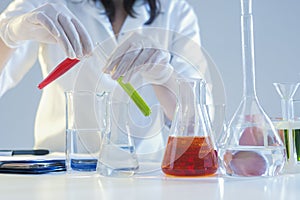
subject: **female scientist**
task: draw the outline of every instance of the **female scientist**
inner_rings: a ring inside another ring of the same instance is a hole
[[[64,91],[76,88],[76,89],[95,90],[95,83],[98,75],[96,71],[100,72],[105,71],[107,76],[101,84],[100,90],[109,90],[115,87],[115,79],[121,76],[127,77],[127,81],[131,81],[134,74],[127,72],[138,71],[130,69],[135,67],[142,72],[142,77],[153,85],[153,95],[145,96],[149,100],[157,98],[163,106],[167,117],[172,118],[175,102],[174,96],[168,89],[175,89],[174,79],[178,76],[191,77],[200,73],[192,67],[185,66],[180,59],[167,52],[154,48],[149,51],[137,42],[139,38],[150,38],[146,43],[152,47],[156,47],[154,43],[162,45],[169,49],[182,47],[179,36],[188,38],[200,46],[200,39],[197,18],[192,8],[183,0],[52,0],[14,0],[0,16],[0,96],[20,82],[20,81],[38,59],[44,78],[48,75],[55,66],[67,57],[74,58],[79,58],[87,57],[92,54],[95,44],[107,41],[103,47],[110,59],[105,64],[105,69],[98,68],[94,69],[84,69],[79,78],[75,75],[82,69],[75,67],[59,79],[47,86],[43,91],[36,116],[35,129],[35,148],[48,148],[54,151],[65,151],[65,106]],[[122,57],[131,49],[136,49],[129,60]],[[138,37],[128,37],[133,32],[137,32]],[[113,58],[119,59],[117,69]],[[132,60],[139,61],[135,64],[128,65]],[[152,63],[151,67],[141,67],[148,63]],[[162,31],[151,31],[151,28]],[[152,45],[149,41],[155,41]],[[116,55],[122,55],[121,59]]]

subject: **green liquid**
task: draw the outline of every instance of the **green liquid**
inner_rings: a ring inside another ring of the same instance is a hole
[[[122,79],[124,78],[122,77],[120,77],[117,81],[124,90],[130,97],[140,110],[145,116],[149,116],[151,114],[151,110],[147,103],[144,100],[139,94],[133,87],[130,83],[123,83]]]
[[[295,143],[295,149],[297,156],[297,161],[300,161],[300,129],[294,129],[293,132],[293,136]]]
[[[300,129],[292,129],[293,141],[295,146],[295,150],[297,158],[297,161],[300,161]],[[279,133],[281,138],[285,145],[287,153],[287,157],[289,160],[290,156],[290,149],[289,147],[290,145],[288,133],[288,129],[282,129],[278,130]]]

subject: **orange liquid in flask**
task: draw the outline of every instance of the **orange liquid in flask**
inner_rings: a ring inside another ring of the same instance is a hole
[[[165,174],[177,176],[206,176],[215,174],[218,168],[218,160],[217,151],[213,147],[210,137],[197,137],[191,136],[179,137],[169,136],[167,145],[164,157],[162,164],[162,170]]]

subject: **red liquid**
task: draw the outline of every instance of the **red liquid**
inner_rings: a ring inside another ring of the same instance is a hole
[[[169,136],[168,142],[162,164],[162,170],[165,174],[177,176],[207,176],[216,173],[218,166],[218,162],[217,151],[213,149],[211,141],[209,137],[179,137]]]

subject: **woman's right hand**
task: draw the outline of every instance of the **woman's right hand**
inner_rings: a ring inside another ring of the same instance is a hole
[[[16,47],[24,41],[29,40],[33,40],[44,43],[58,43],[63,49],[68,57],[73,58],[79,58],[84,56],[90,54],[93,49],[92,41],[89,35],[84,27],[80,22],[71,12],[67,7],[62,4],[47,3],[40,7],[30,12],[16,17],[11,19],[8,23],[2,37],[8,46],[12,47]]]

